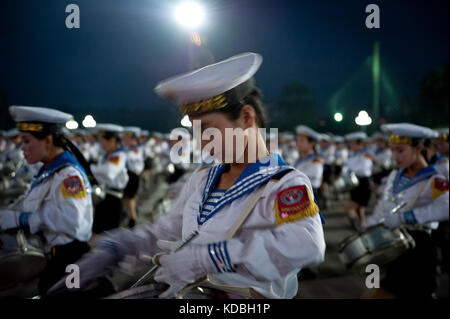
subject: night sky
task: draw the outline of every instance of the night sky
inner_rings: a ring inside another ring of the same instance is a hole
[[[151,130],[171,130],[164,121],[164,112],[176,112],[175,108],[152,92],[157,82],[173,75],[190,70],[189,52],[193,46],[188,33],[177,24],[173,16],[174,7],[178,1],[166,0],[32,0],[0,0],[0,95],[3,95],[0,127],[13,123],[5,121],[7,104],[31,105],[53,107],[73,113],[80,123],[86,113],[92,113],[98,122],[114,122],[124,125],[138,125]],[[379,41],[382,64],[388,68],[391,77],[403,94],[414,96],[418,94],[420,80],[434,69],[449,64],[448,0],[419,1],[401,0],[367,1],[334,0],[324,1],[203,0],[207,14],[207,22],[199,31],[201,37],[207,39],[207,46],[217,62],[241,52],[251,51],[260,53],[265,60],[255,77],[268,102],[279,97],[283,84],[298,80],[312,88],[322,108],[326,110],[330,97],[347,81],[372,53],[374,41]],[[381,14],[381,29],[367,29],[365,7],[371,3],[379,4]],[[66,29],[66,5],[76,3],[80,7],[81,29]]]

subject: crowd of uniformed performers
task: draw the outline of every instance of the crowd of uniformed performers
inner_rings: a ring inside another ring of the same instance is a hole
[[[267,126],[261,93],[253,77],[263,61],[259,54],[245,53],[195,71],[162,81],[154,88],[157,94],[179,106],[182,115],[201,122],[201,131],[214,127],[224,134],[225,128],[244,129],[244,149],[239,149],[222,135],[222,150],[202,157],[201,163],[174,163],[171,151],[183,138],[116,123],[102,123],[93,128],[68,130],[64,124],[74,117],[57,107],[11,106],[9,111],[17,127],[0,132],[0,241],[22,232],[30,239],[39,235],[45,266],[31,282],[20,282],[20,278],[0,287],[0,297],[17,294],[17,288],[33,283],[37,286],[26,298],[37,294],[41,298],[72,297],[106,297],[124,290],[141,277],[137,273],[157,265],[157,270],[146,282],[159,283],[155,297],[172,298],[201,285],[213,298],[293,298],[302,291],[298,284],[298,272],[324,262],[326,246],[323,225],[336,204],[344,208],[350,227],[361,234],[378,224],[390,229],[404,227],[415,241],[414,247],[381,267],[383,275],[380,287],[367,295],[373,298],[431,298],[435,296],[437,274],[448,273],[449,159],[448,128],[430,128],[410,123],[393,123],[381,125],[371,137],[362,131],[350,131],[344,136],[315,131],[299,119],[295,131],[264,138],[258,130]],[[66,266],[74,263],[80,268],[80,289],[68,288]],[[26,254],[17,244],[16,251],[0,244],[0,268],[8,266],[7,256]],[[129,274],[127,286],[120,287],[111,279],[116,268]],[[225,151],[232,151],[233,161],[225,161]],[[195,147],[187,147],[187,152],[196,153]],[[256,156],[251,156],[251,146],[255,146]],[[199,145],[204,148],[209,141],[202,140]],[[192,133],[184,137],[191,141]],[[393,211],[402,202],[401,208]]]

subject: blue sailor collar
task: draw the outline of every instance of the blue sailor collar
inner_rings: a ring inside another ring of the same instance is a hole
[[[292,169],[290,166],[288,166],[278,154],[272,154],[258,161],[247,166],[235,182],[225,193],[220,199],[214,209],[207,215],[203,214],[203,206],[214,189],[221,175],[226,168],[225,164],[214,165],[209,171],[204,189],[203,191],[202,200],[199,206],[197,217],[197,222],[200,227],[202,225],[207,221],[225,206],[230,203],[255,189],[269,180],[275,175],[284,171]]]
[[[116,153],[122,152],[125,150],[121,147],[118,147],[117,149],[112,152],[112,153],[108,155],[109,154],[104,154],[102,159],[102,163],[104,163],[108,157]]]
[[[35,187],[43,182],[53,175],[54,173],[58,171],[62,168],[69,166],[76,168],[82,175],[86,190],[90,193],[91,187],[87,175],[84,169],[78,161],[74,157],[69,151],[65,151],[57,157],[46,167],[42,167],[37,174],[33,179],[30,189],[27,191],[29,192]]]
[[[299,164],[307,161],[317,157],[317,154],[314,152],[310,154],[303,159],[301,159],[297,160],[297,164],[296,162],[297,166]]]
[[[392,190],[394,194],[397,194],[414,185],[429,178],[430,177],[438,173],[436,169],[433,165],[430,165],[420,170],[415,176],[410,179],[408,183],[407,183],[402,186],[400,186],[400,180],[403,175],[406,169],[402,169],[398,171],[393,182],[393,185]]]

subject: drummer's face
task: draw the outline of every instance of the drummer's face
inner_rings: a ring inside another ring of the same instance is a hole
[[[302,152],[307,152],[313,149],[313,144],[309,142],[308,138],[305,136],[301,135],[297,135],[297,139],[296,137],[297,142],[297,146],[299,151]]]
[[[22,141],[22,146],[21,148],[23,152],[24,156],[26,160],[29,164],[34,164],[39,162],[47,156],[48,143],[46,139],[40,140],[31,134],[26,132],[21,132],[20,134]]]
[[[409,145],[397,143],[391,143],[390,148],[391,146],[392,153],[398,167],[402,169],[405,169],[411,166],[417,159],[421,151],[417,148]]]
[[[210,155],[213,156],[223,163],[226,159],[225,154],[233,154],[233,162],[242,155],[236,154],[236,146],[238,139],[244,138],[244,145],[247,145],[247,135],[238,134],[238,138],[231,138],[227,141],[225,129],[234,129],[241,128],[243,131],[255,125],[255,116],[253,108],[244,106],[241,111],[241,115],[235,120],[230,120],[226,114],[221,112],[213,112],[189,117],[190,121],[199,120],[201,121],[201,131],[202,137],[201,142],[202,152],[207,144],[214,143],[208,146],[210,150]],[[220,137],[215,135],[209,136],[207,129],[215,129],[214,131],[218,133],[220,132]],[[220,139],[220,144],[215,140]],[[217,145],[217,147],[212,148],[212,145]],[[202,135],[205,131],[205,136]]]

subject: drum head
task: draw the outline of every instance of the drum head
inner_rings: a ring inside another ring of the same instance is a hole
[[[46,258],[42,254],[32,253],[23,254],[19,253],[11,253],[11,254],[0,256],[0,289],[14,285],[18,283],[28,281],[38,276],[43,270],[47,263]]]

